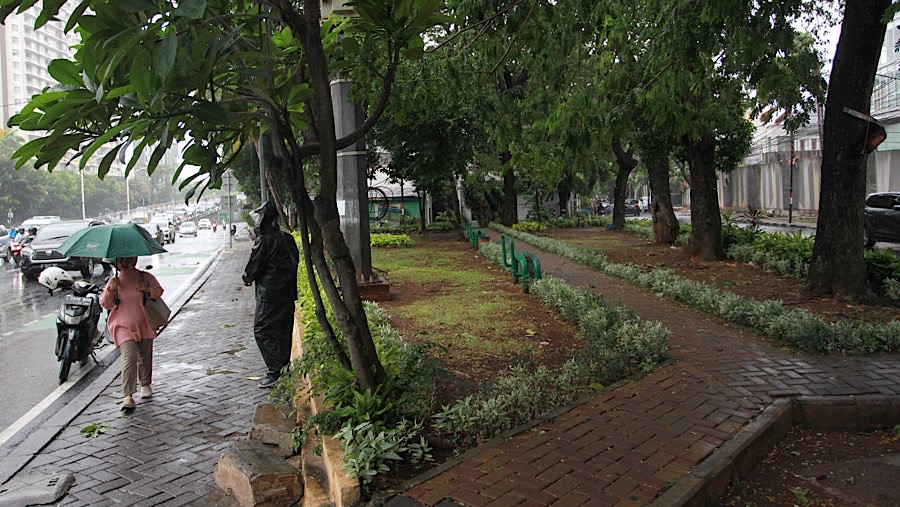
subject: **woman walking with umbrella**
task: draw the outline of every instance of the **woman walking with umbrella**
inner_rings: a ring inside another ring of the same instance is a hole
[[[160,330],[153,327],[148,319],[144,306],[147,299],[159,300],[164,290],[152,274],[136,269],[137,256],[167,252],[147,231],[135,224],[127,224],[99,225],[81,230],[69,237],[57,250],[64,255],[106,258],[115,258],[117,273],[109,281],[100,298],[100,304],[109,311],[107,325],[110,335],[122,353],[123,411],[135,408],[133,396],[140,381],[142,399],[151,398],[153,340]]]
[[[141,386],[140,393],[142,399],[149,399],[152,395],[152,365],[153,339],[157,336],[157,332],[150,324],[144,310],[144,298],[159,299],[163,293],[163,288],[152,274],[136,269],[137,257],[121,257],[116,259],[117,274],[110,279],[100,299],[101,306],[109,310],[107,325],[115,344],[121,350],[123,400],[122,409],[127,410],[136,407],[133,397],[139,380]]]

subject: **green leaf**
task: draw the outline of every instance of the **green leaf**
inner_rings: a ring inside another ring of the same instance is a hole
[[[418,60],[422,58],[424,54],[424,41],[422,37],[416,34],[415,36],[411,37],[403,51],[405,57],[411,60]]]
[[[93,423],[87,425],[80,430],[80,432],[84,437],[89,438],[96,438],[109,430],[110,426],[108,423]]]
[[[127,85],[118,87],[111,90],[106,94],[105,99],[108,100],[118,98],[127,94],[135,92],[135,88],[133,84],[129,84]]]
[[[35,96],[24,106],[16,117],[23,117],[32,113],[35,109],[39,109],[43,106],[51,102],[65,98],[70,92],[68,91],[53,91],[40,94]]]
[[[134,59],[130,70],[131,84],[133,85],[138,96],[143,102],[148,102],[153,91],[153,78],[151,74],[150,54],[146,52],[140,52]]]
[[[11,158],[16,159],[16,165],[15,167],[17,170],[34,157],[42,150],[47,141],[43,136],[30,141],[17,149],[13,154]]]
[[[288,99],[288,103],[291,104],[302,103],[309,99],[313,96],[313,92],[308,83],[301,83],[291,89],[290,95]]]
[[[79,168],[84,169],[93,153],[107,142],[115,137],[121,132],[134,126],[129,123],[121,123],[109,129],[96,139],[85,151],[80,159]]]
[[[69,33],[79,22],[82,16],[90,4],[91,0],[83,0],[73,11],[68,20],[64,28],[64,32]]]
[[[202,121],[223,125],[228,123],[228,112],[225,108],[215,103],[203,102],[195,104],[191,107],[191,112]]]
[[[127,13],[134,13],[147,11],[155,13],[159,10],[155,2],[151,0],[118,0],[118,7],[123,11]]]
[[[190,19],[200,19],[204,14],[206,7],[206,0],[181,0],[179,3],[174,13],[175,17],[184,17]]]
[[[48,71],[50,75],[60,83],[73,86],[80,87],[84,86],[80,71],[76,63],[69,60],[61,59],[53,59],[48,66]]]
[[[170,26],[167,30],[159,47],[157,54],[157,73],[161,78],[166,79],[170,74],[174,66],[178,45],[176,30],[174,26]]]
[[[125,143],[121,143],[109,151],[102,159],[98,169],[98,175],[99,179],[103,180],[108,173],[110,169],[112,164],[115,160],[118,153]]]

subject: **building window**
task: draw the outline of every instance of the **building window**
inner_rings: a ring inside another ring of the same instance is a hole
[[[17,44],[18,42],[18,37],[15,37],[15,36],[11,38],[11,41],[13,44]]]

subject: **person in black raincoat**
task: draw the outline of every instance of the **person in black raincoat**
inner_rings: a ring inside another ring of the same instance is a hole
[[[267,201],[257,209],[259,234],[256,239],[242,278],[246,286],[256,283],[255,291],[256,301],[254,324],[254,335],[267,369],[266,375],[259,383],[260,388],[269,388],[275,385],[284,367],[290,363],[295,302],[297,298],[297,279],[299,252],[294,238],[289,234],[280,230],[278,226],[278,212],[274,205]]]

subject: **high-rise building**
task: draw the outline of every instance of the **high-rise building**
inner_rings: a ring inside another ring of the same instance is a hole
[[[40,93],[46,87],[56,84],[49,74],[47,68],[50,61],[61,58],[70,59],[74,53],[73,45],[79,43],[79,37],[73,30],[66,34],[63,30],[73,8],[72,2],[64,4],[58,17],[61,21],[51,21],[35,31],[34,24],[40,12],[40,8],[32,8],[21,14],[8,16],[5,24],[0,25],[0,118],[4,127],[10,117],[18,112],[35,95]]]

